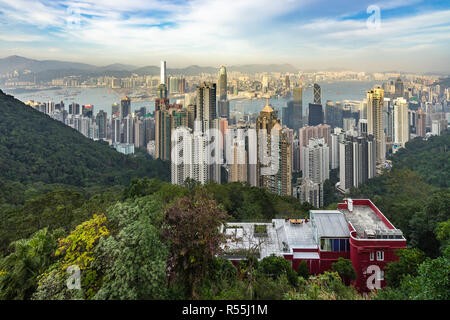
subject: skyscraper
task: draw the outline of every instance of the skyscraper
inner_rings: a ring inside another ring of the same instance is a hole
[[[404,85],[402,80],[399,75],[395,82],[395,97],[403,97],[404,93]]]
[[[287,103],[287,107],[283,108],[282,118],[283,120],[283,125],[296,131],[302,127],[303,123],[302,119],[303,115],[302,108],[302,87],[297,87],[293,89],[293,100]]]
[[[408,102],[403,98],[401,97],[394,100],[394,115],[393,119],[394,129],[394,143],[393,152],[395,152],[400,148],[405,147],[406,142],[409,141],[409,127],[408,106]]]
[[[119,115],[120,120],[122,120],[126,118],[130,113],[131,115],[131,101],[129,97],[128,96],[124,96],[121,100]]]
[[[324,123],[324,116],[322,106],[321,104],[311,103],[309,103],[308,112],[308,125],[311,126],[319,125]]]
[[[375,145],[373,141],[373,136],[361,136],[357,137],[351,136],[346,136],[345,140],[340,145],[340,150],[339,155],[340,159],[340,163],[339,167],[340,171],[340,176],[339,189],[344,192],[348,192],[351,187],[358,187],[369,179],[375,177],[376,169]]]
[[[313,92],[314,104],[320,104],[321,106],[321,97],[322,93],[320,85],[319,86],[316,82],[313,87]]]
[[[268,104],[262,109],[256,121],[257,145],[257,170],[258,186],[268,186],[270,185],[269,189],[273,189],[274,180],[273,176],[265,173],[265,171],[270,171],[270,167],[271,165],[270,161],[271,157],[271,134],[272,130],[277,124],[280,129],[279,121],[276,116],[274,109]]]
[[[227,100],[227,73],[225,65],[220,67],[219,76],[219,82],[218,80],[219,89],[218,87],[219,100]]]
[[[167,88],[167,84],[166,67],[166,61],[161,61],[160,74],[160,84],[164,84]]]
[[[378,164],[384,163],[385,159],[386,147],[384,131],[383,118],[383,113],[384,91],[379,87],[372,89],[367,92],[367,109],[368,131],[368,135],[373,135],[376,149],[376,160]]]
[[[107,113],[102,110],[100,110],[95,118],[95,121],[98,127],[98,139],[104,139],[106,138],[107,122]]]
[[[308,146],[303,147],[303,178],[308,178],[316,183],[322,183],[329,178],[329,147],[325,142],[324,138],[314,138],[309,140]]]
[[[216,84],[205,82],[197,88],[196,120],[201,122],[201,131],[204,132],[211,127],[211,121],[217,118],[216,105]]]

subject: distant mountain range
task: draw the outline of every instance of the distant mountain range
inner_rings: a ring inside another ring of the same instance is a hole
[[[106,74],[122,76],[133,73],[142,74],[158,75],[160,71],[160,66],[150,66],[140,67],[118,63],[105,66],[97,66],[88,64],[54,60],[36,60],[15,55],[4,58],[0,58],[0,74],[10,73],[16,70],[20,72],[26,70],[39,74],[45,78],[45,74],[49,73],[53,75],[82,75],[80,76]],[[245,73],[276,72],[298,72],[297,68],[289,64],[253,64],[249,65],[239,65],[227,67],[228,71],[237,71]],[[217,73],[220,67],[212,67],[208,66],[204,67],[196,65],[192,65],[184,68],[168,68],[166,73],[171,74],[196,75],[204,73]]]

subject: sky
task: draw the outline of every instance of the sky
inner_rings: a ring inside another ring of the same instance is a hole
[[[168,67],[182,67],[194,64],[204,66],[281,63],[288,63],[302,69],[317,69],[321,70],[340,69],[359,71],[450,72],[450,1],[392,0],[336,0],[332,1],[316,0],[105,0],[0,0],[0,57],[18,55],[36,59],[53,59],[102,65],[117,63],[131,64],[136,66],[159,65],[159,61],[166,60]]]

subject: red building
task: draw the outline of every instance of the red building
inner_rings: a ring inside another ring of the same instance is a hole
[[[387,263],[398,260],[394,250],[406,248],[406,241],[400,230],[395,228],[373,203],[366,199],[353,200],[347,199],[339,205],[337,210],[311,210],[309,219],[275,219],[270,223],[233,223],[233,227],[229,227],[224,231],[229,235],[234,236],[234,239],[229,241],[226,248],[227,253],[226,257],[235,262],[244,258],[243,250],[254,248],[258,248],[259,258],[261,259],[272,254],[284,257],[292,262],[292,266],[296,271],[301,261],[306,261],[308,267],[311,274],[318,274],[331,269],[333,263],[337,261],[339,257],[350,259],[357,274],[357,279],[353,283],[358,290],[362,292],[383,287],[385,283],[383,271]],[[266,225],[266,234],[255,234],[255,225]]]

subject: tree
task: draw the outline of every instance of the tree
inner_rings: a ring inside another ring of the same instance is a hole
[[[218,207],[216,202],[202,189],[197,189],[194,193],[189,196],[176,199],[173,204],[168,206],[165,211],[165,225],[163,231],[163,237],[170,245],[170,250],[167,268],[170,282],[182,282],[185,286],[191,297],[197,298],[197,287],[202,279],[207,274],[211,261],[222,251],[221,246],[225,240],[224,234],[220,232],[219,228],[224,223],[227,216],[226,212]]]
[[[306,279],[308,279],[310,275],[309,270],[307,264],[305,260],[302,260],[299,265],[297,271],[298,275],[303,278]]]
[[[112,224],[116,224],[118,231],[109,237],[101,239],[95,250],[96,257],[95,268],[103,273],[102,285],[93,299],[166,299],[166,263],[168,251],[166,244],[161,241],[159,228],[161,216],[161,205],[152,195],[114,206],[107,214]]]
[[[276,256],[272,254],[272,255],[266,257],[260,261],[258,269],[260,275],[266,277],[270,277],[277,280],[280,276],[285,275],[289,281],[293,285],[297,285],[298,279],[296,272],[292,268],[290,262],[283,257]]]
[[[57,237],[61,235],[61,231],[49,232],[47,228],[38,231],[29,238],[16,241],[11,244],[13,248],[13,252],[4,258],[0,260],[0,299],[2,300],[21,299],[19,300],[29,299],[36,288],[38,275],[46,269],[55,259],[52,255],[57,246]]]
[[[346,285],[349,285],[351,280],[355,280],[356,278],[356,273],[352,264],[351,260],[342,258],[343,257],[339,257],[337,262],[333,263],[332,266],[332,271],[337,272],[337,273],[343,280]]]
[[[66,238],[58,239],[58,246],[55,252],[55,256],[60,259],[59,261],[49,267],[39,278],[38,287],[33,296],[34,299],[69,299],[76,298],[91,299],[101,287],[102,279],[102,274],[95,269],[93,263],[96,258],[94,248],[102,237],[107,237],[110,233],[107,227],[107,217],[103,214],[95,215],[89,220],[84,222],[76,227]],[[81,288],[78,290],[70,290],[65,286],[68,273],[73,267],[79,268],[81,279]]]
[[[388,285],[392,287],[396,287],[400,286],[401,281],[407,274],[414,277],[418,275],[418,269],[419,265],[425,261],[425,256],[424,252],[416,248],[412,249],[401,249],[396,251],[396,255],[398,256],[399,260],[395,262],[388,263],[385,269],[385,277]]]

